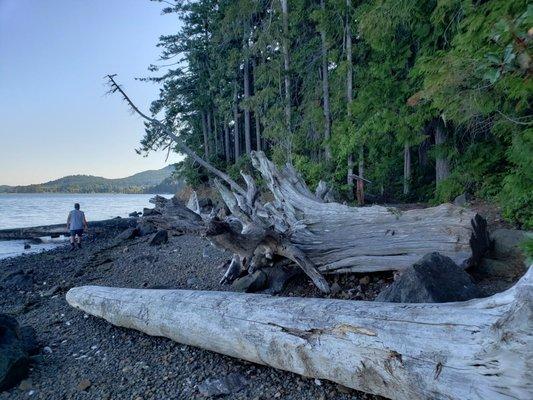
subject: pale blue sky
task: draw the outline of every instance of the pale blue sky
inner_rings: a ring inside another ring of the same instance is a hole
[[[21,184],[38,183],[71,174],[89,174],[108,177],[123,177],[143,170],[162,168],[165,164],[165,153],[159,152],[145,159],[134,152],[143,133],[143,124],[139,118],[130,114],[126,106],[117,96],[105,96],[104,74],[115,73],[133,99],[145,110],[157,95],[158,89],[154,84],[135,81],[135,77],[148,76],[147,66],[158,61],[159,49],[155,47],[159,36],[178,31],[176,16],[161,15],[162,4],[144,0],[0,0],[0,184]],[[169,162],[178,160],[175,155]]]

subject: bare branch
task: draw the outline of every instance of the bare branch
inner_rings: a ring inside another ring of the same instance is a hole
[[[125,102],[126,101],[134,113],[136,113],[146,120],[160,129],[168,137],[177,144],[179,148],[196,162],[221,179],[228,183],[230,187],[240,194],[246,197],[246,192],[243,188],[227,175],[199,156],[189,147],[168,127],[157,119],[148,116],[139,109],[128,96],[122,88],[115,80],[116,74],[105,76],[108,80],[110,87],[109,93],[113,94],[114,93],[119,92]]]

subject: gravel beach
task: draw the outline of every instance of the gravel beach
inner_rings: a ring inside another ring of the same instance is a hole
[[[114,327],[103,320],[89,316],[69,306],[65,300],[65,293],[71,287],[90,284],[139,288],[181,288],[211,290],[232,290],[231,286],[218,284],[223,272],[218,266],[231,256],[213,247],[206,240],[191,236],[171,236],[168,243],[160,246],[148,246],[148,236],[126,241],[115,241],[116,232],[109,232],[108,236],[89,239],[81,250],[70,252],[65,247],[38,254],[27,255],[0,261],[0,276],[23,270],[27,277],[22,288],[3,287],[0,299],[0,312],[14,315],[21,325],[30,325],[35,329],[41,348],[28,378],[17,387],[0,394],[0,399],[187,399],[206,398],[199,387],[207,381],[236,375],[242,384],[224,397],[231,399],[377,399],[377,397],[354,391],[332,383],[307,378],[176,343],[166,338],[151,337],[136,331]],[[392,274],[381,274],[344,276],[328,279],[337,281],[338,291],[332,296],[342,298],[373,299],[383,287],[392,281]],[[296,296],[322,296],[305,277],[297,277],[291,281],[281,295]]]

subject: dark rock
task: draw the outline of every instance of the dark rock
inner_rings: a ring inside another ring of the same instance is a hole
[[[29,243],[25,243],[24,245],[24,249],[27,250],[27,249],[31,249],[31,245]]]
[[[3,278],[1,282],[4,288],[8,288],[22,290],[27,290],[32,288],[34,282],[32,274],[26,273],[22,270],[18,270],[13,272],[6,274]]]
[[[140,212],[136,211],[128,214],[130,216],[128,217],[132,217],[136,218],[141,216],[143,214]]]
[[[39,343],[37,339],[35,329],[30,326],[24,326],[20,328],[20,337],[25,351],[31,356],[38,354],[40,347]]]
[[[256,292],[261,290],[265,288],[267,284],[267,276],[265,272],[259,270],[251,274],[246,275],[234,281],[233,285],[234,291],[247,292]]]
[[[267,280],[265,293],[272,294],[277,294],[281,292],[289,280],[301,272],[300,268],[294,265],[286,265],[281,267],[277,266],[263,270],[267,276]]]
[[[19,326],[15,318],[0,313],[0,391],[6,390],[16,385],[27,376],[29,369],[29,365],[30,361],[28,352],[25,350]]]
[[[527,232],[518,230],[508,229],[497,229],[491,234],[494,244],[492,253],[495,259],[504,259],[511,257],[521,256],[522,252],[520,246],[528,237]]]
[[[463,193],[455,198],[453,201],[453,203],[454,205],[463,207],[466,206],[470,199],[470,197],[467,193]]]
[[[465,301],[474,298],[479,297],[480,293],[478,289],[472,281],[469,275],[449,258],[438,253],[429,253],[411,267],[406,270],[393,284],[378,295],[375,301],[390,302],[419,303],[435,303],[459,301]]]
[[[125,230],[118,235],[117,235],[116,239],[120,241],[129,240],[133,239],[138,236],[139,236],[140,233],[138,228],[130,227]]]
[[[208,397],[213,397],[226,395],[230,394],[235,393],[243,389],[248,383],[246,379],[243,375],[236,373],[231,373],[226,376],[221,378],[209,378],[199,385],[198,389],[201,395]]]
[[[143,208],[143,216],[150,216],[157,215],[161,215],[161,213],[155,209],[145,208]]]
[[[161,245],[168,242],[168,232],[165,230],[158,230],[153,236],[150,240],[149,242],[150,246],[154,246]]]
[[[137,226],[139,233],[140,236],[145,236],[150,235],[158,231],[154,224],[146,221],[142,221]]]

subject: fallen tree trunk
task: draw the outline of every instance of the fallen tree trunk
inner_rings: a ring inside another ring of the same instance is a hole
[[[150,335],[167,337],[178,342],[206,349],[234,357],[311,377],[330,380],[354,389],[395,399],[524,399],[533,397],[531,314],[533,291],[533,268],[511,289],[488,298],[459,303],[425,304],[409,304],[366,302],[311,298],[286,298],[225,292],[129,289],[88,286],[71,289],[66,296],[70,305],[122,327],[137,329]]]
[[[193,211],[184,212],[185,205],[174,204],[180,211],[171,216],[173,229],[200,231],[216,245],[233,252],[238,263],[232,262],[230,268],[240,265],[248,271],[272,265],[274,255],[284,257],[296,262],[322,292],[329,293],[329,287],[322,273],[367,272],[390,270],[400,270],[408,267],[427,253],[436,251],[451,258],[457,263],[466,267],[475,265],[488,248],[489,244],[485,221],[468,210],[448,204],[433,208],[413,210],[402,212],[397,209],[377,206],[361,208],[349,207],[335,202],[323,203],[326,197],[331,200],[325,185],[320,186],[315,196],[290,164],[280,171],[262,152],[252,152],[250,156],[254,167],[260,172],[275,200],[264,205],[260,200],[260,193],[252,176],[241,173],[247,187],[243,188],[228,175],[201,158],[176,135],[170,127],[140,111],[114,79],[114,75],[108,75],[111,91],[120,93],[134,111],[151,124],[155,131],[175,142],[183,152],[229,185],[231,191],[219,182],[215,183],[233,218],[238,218],[243,229],[236,229],[226,220],[221,222],[215,215],[201,216],[193,212],[198,210],[192,200]],[[223,279],[229,282],[228,276],[235,276],[233,269]],[[185,224],[179,220],[189,220]]]

